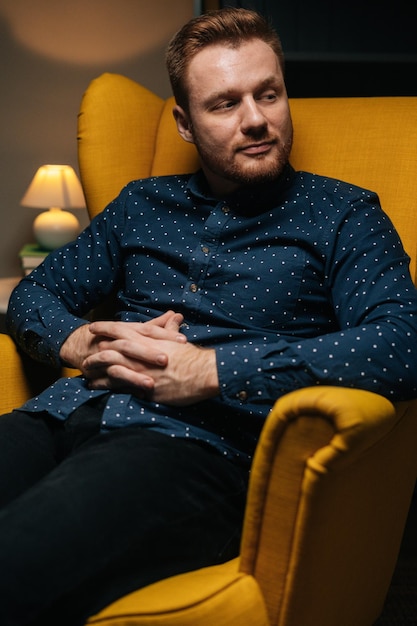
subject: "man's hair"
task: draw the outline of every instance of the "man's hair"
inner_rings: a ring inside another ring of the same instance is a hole
[[[237,48],[244,43],[254,39],[259,39],[269,45],[277,57],[281,67],[284,72],[284,57],[280,39],[271,24],[262,16],[254,11],[236,8],[226,8],[209,12],[188,21],[173,37],[168,46],[166,54],[166,63],[173,93],[177,103],[188,111],[187,83],[186,78],[188,66],[196,54],[207,46],[218,44],[226,45],[233,48]]]

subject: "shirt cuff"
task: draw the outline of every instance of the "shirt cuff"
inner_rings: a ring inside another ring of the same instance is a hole
[[[295,389],[317,383],[310,376],[306,367],[295,348],[284,340],[273,344],[226,346],[216,347],[217,368],[221,395],[224,400],[233,405],[274,403],[277,398]]]
[[[61,311],[57,312],[47,311],[43,310],[39,322],[30,329],[23,333],[23,342],[25,350],[36,360],[55,367],[61,367],[63,364],[59,355],[61,347],[64,342],[71,333],[79,327],[90,322],[86,320]]]

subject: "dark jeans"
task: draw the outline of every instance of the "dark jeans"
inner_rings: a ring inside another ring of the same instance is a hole
[[[68,420],[62,423],[45,415],[33,415],[18,411],[0,418],[0,626],[14,626],[55,624],[72,626],[83,624],[87,617],[124,594],[167,576],[224,561],[237,555],[247,487],[247,471],[232,464],[208,447],[133,426],[99,435],[100,405],[81,408]]]

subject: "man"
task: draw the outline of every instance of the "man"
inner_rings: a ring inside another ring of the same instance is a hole
[[[58,614],[60,624],[81,624],[87,616],[127,592],[165,576],[222,561],[237,555],[251,458],[267,414],[278,396],[305,385],[328,384],[361,387],[398,399],[417,395],[417,296],[408,273],[408,261],[393,227],[381,210],[375,194],[341,182],[294,171],[289,164],[292,130],[279,39],[264,20],[251,11],[227,9],[191,20],[171,41],[166,58],[176,102],[174,114],[182,139],[196,145],[201,158],[201,171],[193,175],[153,178],[130,183],[73,243],[54,253],[16,288],[9,307],[9,327],[19,345],[40,361],[80,368],[84,376],[61,380],[12,415],[0,418],[0,498],[0,623],[4,626],[45,623]],[[117,320],[87,323],[82,316],[118,287]]]

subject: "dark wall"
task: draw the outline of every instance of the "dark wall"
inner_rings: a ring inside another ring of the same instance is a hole
[[[340,96],[408,95],[417,95],[417,5],[416,1],[398,0],[389,3],[375,0],[352,0],[343,3],[332,0],[245,0],[241,1],[225,0],[218,6],[234,6],[255,9],[270,18],[281,38],[286,58],[286,77],[288,92],[291,97]]]
[[[290,59],[286,63],[286,81],[288,93],[290,97],[391,96],[398,96],[417,95],[417,61],[413,60],[389,59],[315,59]]]

